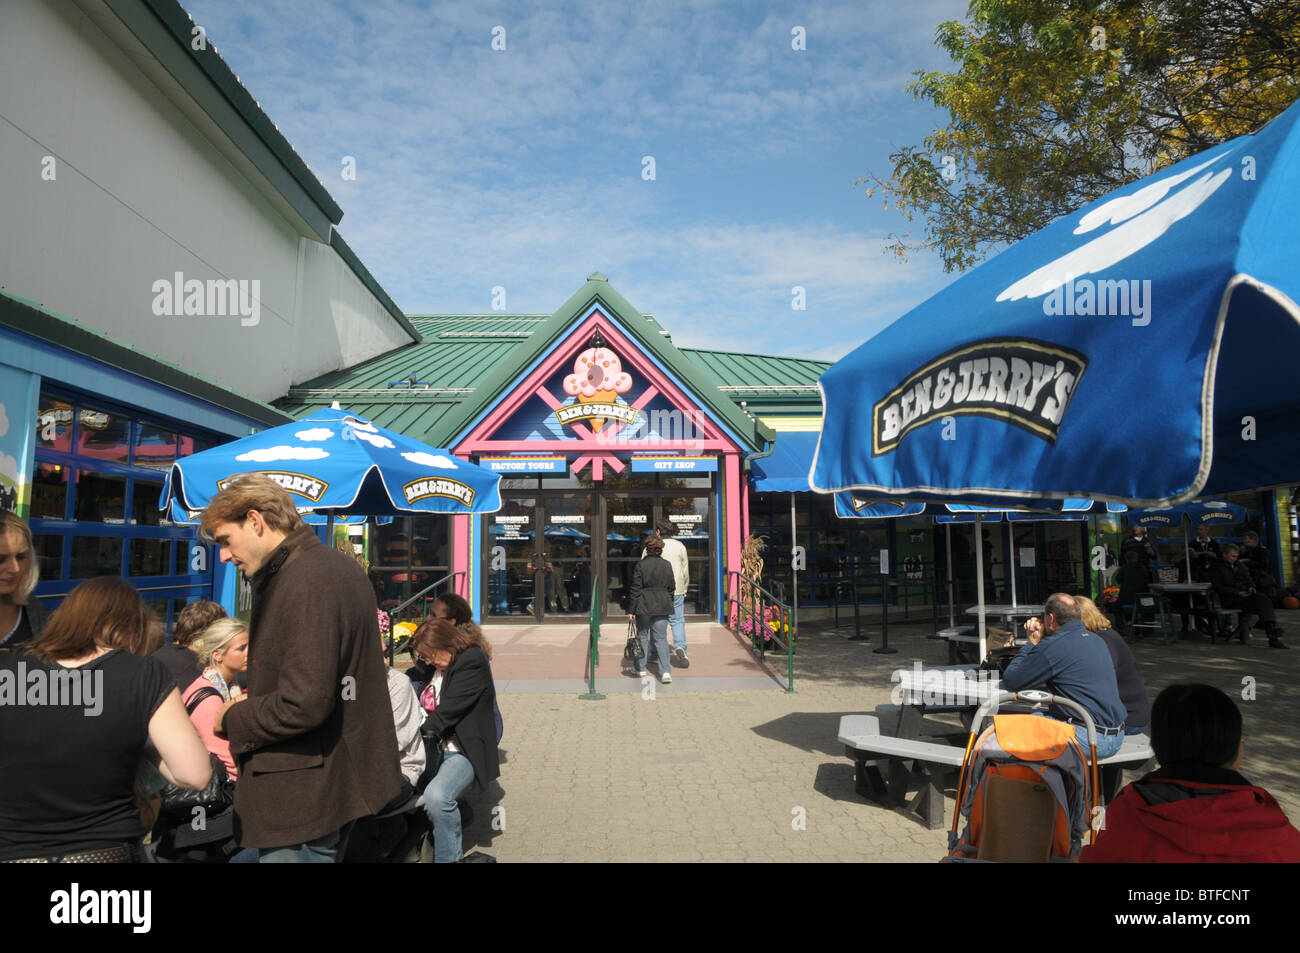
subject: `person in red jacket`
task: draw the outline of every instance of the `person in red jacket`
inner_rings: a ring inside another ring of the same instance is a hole
[[[1242,753],[1242,717],[1232,698],[1210,685],[1174,685],[1163,690],[1151,709],[1151,746],[1162,767],[1127,786],[1107,809],[1095,844],[1083,848],[1081,862],[1300,862],[1300,835],[1272,796],[1237,773]]]

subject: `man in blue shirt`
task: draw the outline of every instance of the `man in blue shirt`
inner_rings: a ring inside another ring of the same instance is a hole
[[[1093,719],[1097,732],[1097,757],[1104,758],[1116,753],[1123,744],[1126,710],[1120,698],[1114,666],[1104,639],[1084,628],[1077,603],[1068,594],[1056,593],[1047,600],[1043,621],[1033,619],[1025,624],[1029,642],[1005,670],[1001,686],[1008,691],[1018,691],[1046,684],[1048,690],[1083,705]],[[1075,727],[1076,737],[1086,750],[1088,744],[1087,729],[1078,720],[1066,717]]]

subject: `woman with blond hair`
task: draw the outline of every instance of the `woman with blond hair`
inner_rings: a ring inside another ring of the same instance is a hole
[[[210,758],[186,714],[170,672],[152,656],[154,619],[133,586],[122,578],[105,576],[78,584],[53,614],[41,635],[19,652],[0,651],[0,685],[23,686],[28,704],[0,704],[0,861],[59,862],[120,862],[140,860],[144,827],[133,790],[141,755],[156,763],[167,781],[201,791],[212,776]],[[32,693],[40,689],[40,704]]]
[[[249,635],[245,623],[228,618],[218,620],[207,627],[189,646],[197,655],[203,671],[182,693],[185,706],[208,751],[218,756],[232,781],[237,780],[237,771],[228,740],[218,737],[214,730],[215,718],[226,702],[238,697],[241,692],[235,684],[235,677],[247,669]]]
[[[1080,606],[1082,623],[1086,629],[1101,636],[1110,653],[1115,670],[1120,698],[1126,708],[1125,734],[1131,735],[1145,732],[1150,719],[1151,703],[1137,665],[1136,659],[1126,642],[1112,627],[1108,619],[1089,597],[1075,595],[1074,600]]]
[[[0,513],[0,647],[15,648],[36,638],[43,629],[47,615],[39,600],[29,599],[38,579],[38,567],[34,552],[31,532],[26,522],[12,513]]]

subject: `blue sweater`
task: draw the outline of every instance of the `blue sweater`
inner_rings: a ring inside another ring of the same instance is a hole
[[[1098,635],[1088,631],[1078,619],[1065,624],[1052,635],[1042,639],[1038,645],[1027,644],[1007,668],[1002,679],[1002,687],[1008,691],[1017,691],[1045,684],[1052,693],[1071,699],[1087,709],[1098,729],[1122,727],[1125,723],[1126,709],[1120,698],[1114,665],[1105,641]],[[1072,712],[1056,711],[1056,717],[1068,717]]]

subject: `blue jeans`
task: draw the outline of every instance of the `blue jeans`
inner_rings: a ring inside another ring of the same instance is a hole
[[[433,828],[434,863],[454,863],[460,861],[462,852],[462,833],[461,820],[457,800],[471,785],[475,777],[472,765],[462,753],[449,751],[444,753],[442,762],[426,789],[421,802]]]
[[[643,660],[641,664],[643,670],[649,659],[649,643],[652,637],[661,676],[670,672],[671,657],[668,648],[667,636],[669,616],[648,617],[637,616],[638,635],[643,652]],[[641,627],[648,622],[648,627]]]
[[[686,633],[684,617],[684,606],[685,594],[681,595],[674,595],[673,604],[673,612],[669,619],[673,636],[673,645],[675,650],[686,651]]]
[[[1097,756],[1098,760],[1114,755],[1121,749],[1125,736],[1123,732],[1117,734],[1103,735],[1099,729],[1097,735]],[[1088,733],[1085,725],[1074,725],[1076,738],[1084,752],[1086,758],[1088,750]]]
[[[276,848],[245,848],[230,858],[232,863],[335,863],[341,831],[335,831],[308,843]]]

